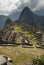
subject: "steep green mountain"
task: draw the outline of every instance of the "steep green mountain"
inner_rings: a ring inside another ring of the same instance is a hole
[[[19,18],[19,22],[22,23],[20,22],[24,23],[35,26],[37,26],[36,22],[34,20],[34,15],[32,11],[27,7],[25,7],[21,13],[20,17]]]
[[[12,20],[9,18],[8,18],[5,23],[5,27],[3,28],[10,28],[13,24]]]
[[[4,28],[5,22],[7,19],[8,18],[9,18],[13,21],[17,21],[16,20],[20,22],[16,22],[20,24],[25,23],[23,24],[27,23],[25,24],[31,24],[31,25],[39,27],[39,28],[44,30],[44,16],[39,16],[35,14],[27,7],[26,7],[21,11],[17,12],[13,12],[12,14],[8,16],[0,15],[0,29]]]
[[[37,27],[40,29],[43,29],[44,31],[44,17],[42,16],[38,16],[31,11],[28,7],[25,7],[21,13],[21,14],[18,20],[17,21],[16,20],[17,24],[23,25],[22,24],[25,26],[26,25],[32,25],[34,28]]]

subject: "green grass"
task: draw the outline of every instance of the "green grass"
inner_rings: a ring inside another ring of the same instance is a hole
[[[15,48],[16,47],[3,47],[1,48],[0,49],[0,54],[2,55],[3,54],[8,56],[12,58],[13,62],[13,65],[19,65],[20,64],[21,65],[22,63],[25,64],[25,61],[27,63],[31,61],[31,59],[33,56],[31,53],[29,56],[29,54],[25,52],[21,52],[21,48],[20,50],[19,47]],[[12,51],[14,50],[15,52]],[[15,50],[16,50],[17,51],[15,51]],[[10,53],[10,51],[11,51],[11,52]]]
[[[17,65],[20,63],[25,63],[26,61],[26,63],[30,62],[33,56],[28,54],[29,53],[19,53],[21,54],[17,57],[16,58],[14,61],[14,64]],[[31,58],[31,56],[32,56],[32,57]]]
[[[3,54],[8,56],[12,58],[13,61],[13,65],[25,65],[31,62],[32,58],[38,56],[36,55],[40,55],[44,54],[43,50],[44,51],[43,49],[36,49],[32,48],[34,49],[30,48],[23,48],[20,46],[16,47],[10,46],[5,46],[7,47],[2,47],[1,46],[0,51],[1,56]]]
[[[18,43],[16,44],[21,43],[22,37],[20,35],[18,38],[17,36],[16,43]]]
[[[33,61],[33,65],[44,65],[44,55],[40,55],[42,56],[37,56],[37,58],[33,58],[32,63]]]
[[[42,35],[42,40],[44,44],[44,32]]]
[[[13,28],[15,29],[13,31],[17,33],[20,32],[24,34],[26,36],[27,36],[30,41],[35,45],[36,45],[36,41],[32,39],[34,38],[34,35],[31,33],[30,33],[22,28],[20,27],[22,26],[18,26],[16,24]],[[22,38],[23,37],[18,37],[17,40],[18,43]]]
[[[17,33],[20,32],[22,33],[30,39],[33,39],[34,35],[31,33],[30,33],[27,31],[21,28],[21,26],[16,26],[18,25],[14,26],[14,30],[13,31]]]

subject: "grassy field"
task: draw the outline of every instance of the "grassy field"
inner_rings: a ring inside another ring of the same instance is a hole
[[[37,56],[40,55],[44,54],[44,50],[43,49],[33,48],[22,48],[22,46],[16,46],[18,47],[10,46],[4,46],[6,47],[2,46],[4,47],[0,47],[0,54],[5,55],[6,55],[12,58],[13,62],[13,65],[29,65],[31,61],[32,58]]]
[[[22,33],[30,39],[31,39],[35,36],[31,33],[30,33],[27,31],[23,29],[19,26],[14,26],[14,30],[13,31],[17,33],[19,32]]]
[[[42,35],[42,40],[44,44],[44,32]]]

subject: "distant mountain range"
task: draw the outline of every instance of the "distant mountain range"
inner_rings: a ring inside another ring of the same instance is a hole
[[[0,15],[0,29],[3,29],[6,21],[9,17],[12,21],[16,21],[19,17],[21,13],[22,12],[14,12],[16,13],[12,13],[12,14],[8,16]]]
[[[0,29],[3,29],[5,24],[5,22],[8,17],[3,15],[0,15]]]
[[[3,28],[5,23],[8,18],[9,18],[13,21],[16,21],[17,20],[19,24],[23,24],[22,23],[31,25],[40,27],[40,28],[44,29],[44,16],[39,16],[35,14],[27,7],[25,7],[22,12],[16,12],[8,16],[5,16],[1,15],[0,18],[0,29],[2,29]]]

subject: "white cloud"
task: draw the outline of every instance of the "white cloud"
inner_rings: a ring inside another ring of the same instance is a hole
[[[19,5],[20,5],[20,1],[18,0],[0,0],[0,11],[4,12],[2,13],[6,12],[7,14],[11,12],[12,10],[16,10]],[[18,2],[18,6],[16,5]]]
[[[42,8],[44,8],[44,0],[0,0],[0,14],[5,14],[6,15],[12,12],[13,11],[17,11],[22,9],[26,6],[27,6],[34,11],[39,10]]]
[[[37,6],[33,9],[33,11],[40,10],[40,9],[44,9],[44,0],[38,0]]]
[[[0,0],[0,6],[1,4],[0,9],[1,10],[6,11],[10,11],[17,8],[17,6],[15,4],[20,0]]]

